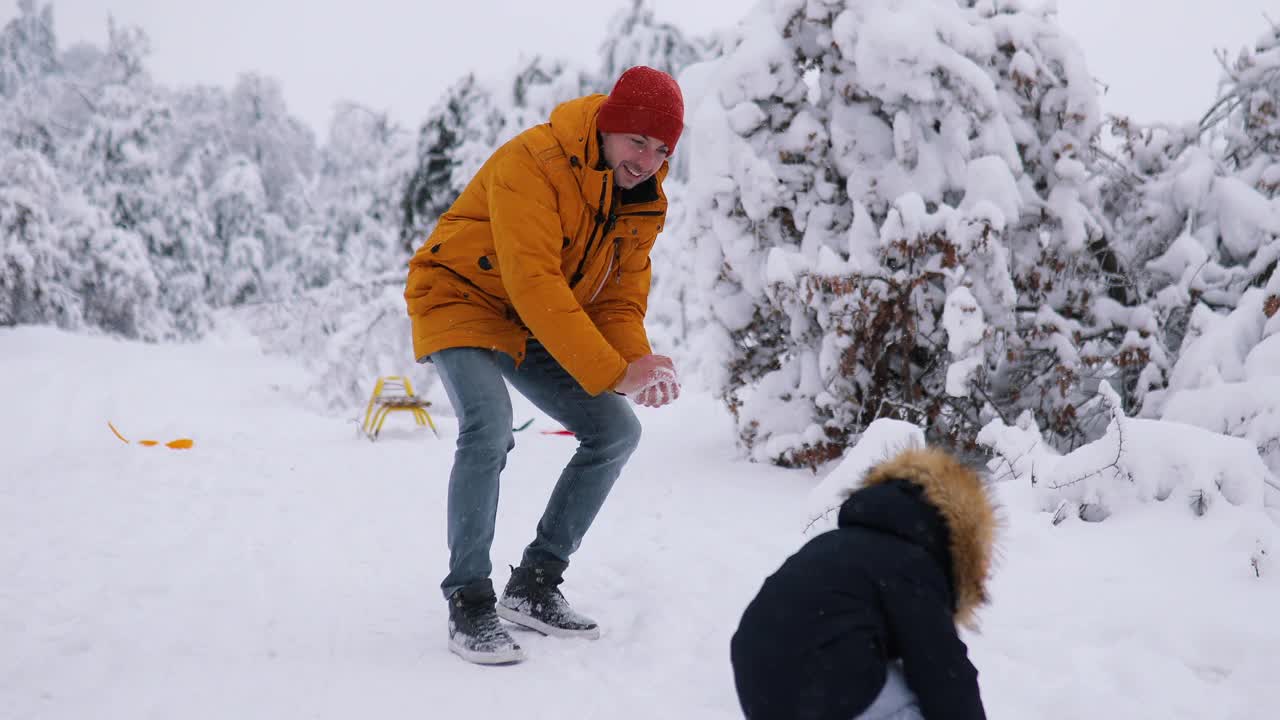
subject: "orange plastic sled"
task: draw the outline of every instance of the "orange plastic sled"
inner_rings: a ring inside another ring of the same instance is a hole
[[[179,450],[191,449],[194,445],[194,441],[189,438],[179,438],[163,443],[166,447]],[[112,423],[108,421],[108,426],[116,437],[126,444],[131,444]],[[151,447],[161,444],[156,440],[145,439],[143,440],[138,440],[137,444],[147,447]]]

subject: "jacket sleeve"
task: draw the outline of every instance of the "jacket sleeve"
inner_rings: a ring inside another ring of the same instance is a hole
[[[916,697],[923,716],[929,720],[945,718],[949,720],[986,720],[977,679],[978,674],[968,657],[967,648],[958,635],[950,602],[941,583],[946,582],[940,576],[935,580],[925,575],[901,575],[883,587],[885,611],[900,652],[907,683]]]
[[[644,324],[651,281],[651,262],[649,256],[655,240],[651,239],[633,250],[627,257],[623,258],[621,266],[606,281],[598,296],[589,304],[588,313],[609,343],[629,362],[652,352]]]
[[[533,158],[522,148],[514,148],[497,162],[488,194],[492,232],[502,281],[512,304],[522,321],[555,359],[593,396],[614,386],[624,374],[628,363],[608,341],[574,296],[560,268],[560,251],[563,234],[554,191]]]

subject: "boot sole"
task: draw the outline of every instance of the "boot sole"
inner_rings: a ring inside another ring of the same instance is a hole
[[[488,653],[469,650],[450,640],[449,645],[450,651],[469,662],[482,665],[509,665],[524,661],[527,657],[523,648],[514,648],[508,651],[499,653]]]
[[[498,603],[496,607],[496,612],[499,617],[512,623],[540,633],[547,636],[563,638],[580,638],[594,640],[599,639],[600,635],[599,627],[576,630],[551,626],[532,617]]]

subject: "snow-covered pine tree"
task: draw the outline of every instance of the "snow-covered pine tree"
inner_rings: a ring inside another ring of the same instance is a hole
[[[452,86],[431,112],[419,131],[416,167],[409,177],[401,202],[401,246],[407,254],[413,253],[434,227],[436,220],[456,199],[479,166],[495,146],[505,119],[495,106],[493,92],[479,83],[474,74],[468,74]]]
[[[676,77],[686,67],[706,58],[710,43],[704,40],[689,37],[676,26],[656,19],[654,12],[647,0],[632,0],[630,7],[616,13],[609,23],[605,39],[600,48],[601,63],[598,86],[601,92],[608,92],[612,84],[626,69],[638,65],[648,65]]]
[[[509,86],[509,94],[497,93],[504,115],[503,131],[499,134],[498,143],[503,143],[529,127],[546,122],[553,109],[564,101],[593,92],[608,92],[608,87],[601,88],[598,79],[588,72],[564,60],[535,56],[523,63],[515,74]]]
[[[895,416],[925,425],[936,439],[968,445],[987,418],[1031,408],[1054,437],[1068,444],[1085,436],[1071,410],[1093,394],[1080,388],[1090,356],[1081,352],[1100,281],[1095,249],[1103,233],[1086,163],[1099,118],[1095,93],[1078,50],[1055,26],[1052,15],[1023,3],[943,0],[910,4],[878,0],[855,3],[779,0],[761,3],[713,69],[691,69],[686,75],[708,78],[690,120],[699,151],[690,175],[691,211],[678,233],[698,244],[697,272],[705,306],[716,308],[703,353],[725,360],[717,381],[754,459],[812,467],[839,455],[874,418]]]

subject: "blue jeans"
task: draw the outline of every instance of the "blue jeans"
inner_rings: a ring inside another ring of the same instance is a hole
[[[521,564],[530,565],[549,561],[567,563],[570,555],[577,550],[623,467],[639,443],[642,428],[626,397],[607,391],[591,397],[538,342],[530,340],[520,367],[505,353],[481,348],[450,348],[430,354],[459,422],[457,446],[449,479],[448,514],[449,573],[440,585],[446,598],[468,584],[489,578],[492,568],[490,556],[499,498],[499,478],[514,443],[512,407],[507,382],[545,413],[576,435],[579,445],[552,492],[532,542],[525,548]]]

